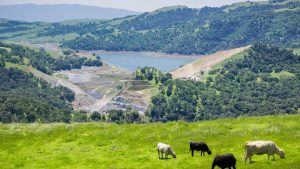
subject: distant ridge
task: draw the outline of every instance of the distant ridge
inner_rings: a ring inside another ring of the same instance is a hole
[[[81,19],[110,19],[128,16],[129,15],[136,15],[140,13],[138,12],[130,11],[121,9],[107,8],[95,6],[90,6],[74,4],[62,4],[46,5],[24,4],[18,5],[10,5],[0,6],[0,18],[3,18],[17,20],[27,21],[34,22],[32,21],[54,22],[58,22],[66,20]]]

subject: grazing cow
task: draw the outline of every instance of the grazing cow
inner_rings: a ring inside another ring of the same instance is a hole
[[[254,154],[258,155],[267,154],[268,156],[268,160],[271,155],[273,156],[273,160],[275,159],[274,156],[274,154],[276,154],[280,156],[281,158],[285,158],[285,155],[284,150],[280,149],[273,141],[247,141],[245,145],[245,152],[244,159],[245,165],[247,160],[249,157],[250,163],[252,162],[251,158]]]
[[[209,155],[211,155],[211,151],[208,147],[206,143],[202,142],[190,142],[190,150],[193,157],[194,155],[194,150],[197,151],[201,151],[201,155],[202,157],[202,153],[204,157],[206,151]]]
[[[234,168],[232,169],[236,169],[235,164],[236,166],[236,158],[232,155],[234,154],[226,154],[224,155],[216,155],[212,164],[212,169],[214,169],[216,165],[217,166],[223,169],[227,168],[231,169],[232,166]]]
[[[158,143],[157,148],[158,153],[159,157],[159,159],[162,158],[163,160],[164,156],[163,156],[165,153],[165,158],[167,159],[169,154],[172,155],[173,158],[177,158],[176,157],[175,151],[174,153],[172,149],[169,145],[162,143]],[[161,153],[161,157],[160,155]]]

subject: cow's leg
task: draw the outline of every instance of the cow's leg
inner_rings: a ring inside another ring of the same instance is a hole
[[[212,168],[213,169],[214,169],[216,165],[215,164],[213,161]]]
[[[269,160],[270,154],[268,154],[268,162]]]
[[[244,157],[244,164],[246,164],[248,157],[246,154]]]
[[[159,158],[160,160],[160,154],[159,149],[157,149]]]
[[[168,159],[168,155],[169,154],[165,153],[165,158]]]
[[[192,156],[194,156],[194,150],[193,149],[191,150]]]
[[[273,158],[272,160],[275,160],[274,154],[272,154]]]
[[[200,152],[200,153],[202,157],[202,149]]]
[[[164,159],[164,154],[165,153],[161,152],[161,159]]]
[[[250,163],[252,163],[252,156],[249,157]]]
[[[236,168],[234,164],[233,169],[237,169]]]

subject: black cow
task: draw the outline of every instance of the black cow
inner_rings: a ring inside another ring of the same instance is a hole
[[[236,166],[236,158],[232,155],[234,154],[226,154],[224,155],[216,155],[213,162],[212,167],[212,169],[214,169],[216,165],[217,166],[218,166],[223,169],[227,168],[231,169],[232,166],[234,168],[232,169],[236,169],[235,164]]]
[[[194,150],[199,151],[201,151],[201,157],[203,153],[204,156],[204,152],[207,152],[210,156],[211,152],[211,151],[208,147],[206,143],[202,142],[190,142],[190,150],[192,154],[193,157],[194,155]]]

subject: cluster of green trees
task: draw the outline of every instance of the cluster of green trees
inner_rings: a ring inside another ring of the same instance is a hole
[[[192,54],[206,54],[221,50],[257,43],[266,43],[290,47],[300,47],[299,38],[300,40],[300,15],[299,10],[294,10],[300,8],[300,1],[293,1],[286,3],[276,3],[278,2],[262,3],[248,2],[250,5],[232,6],[225,6],[218,8],[211,8],[207,7],[200,9],[193,9],[182,7],[167,10],[161,10],[150,13],[146,13],[133,17],[120,20],[119,25],[114,21],[109,21],[97,24],[86,29],[86,33],[80,31],[80,36],[72,40],[62,41],[62,46],[74,49],[122,51],[159,51],[169,53]]]
[[[95,111],[91,114],[88,113],[84,111],[80,111],[73,114],[73,121],[76,122],[109,122],[121,124],[122,123],[141,123],[144,121],[143,120],[140,114],[136,111],[128,109],[129,110],[112,109],[110,110],[109,110],[104,114],[98,113],[100,112]]]
[[[14,69],[8,69],[1,67],[0,68],[0,122],[4,123],[19,122],[70,122],[71,120],[72,108],[69,103],[73,101],[75,97],[73,92],[66,88],[61,86],[57,87],[51,87],[46,81],[37,78],[30,74],[25,73],[20,70]]]
[[[6,67],[5,66],[5,62],[4,58],[0,53],[0,68]]]
[[[35,68],[45,73],[50,74],[54,72],[52,71],[67,70],[73,69],[75,68],[79,69],[83,66],[101,66],[104,64],[98,59],[94,60],[88,59],[85,57],[80,57],[74,54],[74,53],[56,58],[50,56],[42,47],[41,49],[37,51],[20,45],[12,44],[8,44],[0,42],[0,53],[6,62],[10,62],[18,64],[24,64],[31,65]],[[28,63],[24,62],[26,57],[29,61]]]
[[[147,67],[149,66],[142,68],[138,68],[135,72],[135,80],[145,80],[150,81],[155,80],[155,82],[156,84],[161,83],[165,83],[167,80],[172,79],[172,75],[169,73],[164,74],[159,70],[153,67]]]
[[[111,122],[120,123],[141,123],[142,121],[142,119],[140,115],[137,111],[132,110],[128,110],[124,111],[125,110],[120,110],[112,109],[107,111],[108,114],[107,121]]]
[[[69,25],[64,23],[54,23],[50,26],[46,28],[41,32],[40,31],[37,35],[38,37],[43,36],[49,36],[64,35],[75,32],[81,35],[88,33],[90,31],[98,25],[97,23],[89,22],[85,22],[83,23],[73,24]],[[101,21],[100,22],[101,24]]]
[[[182,120],[191,121],[213,119],[229,117],[246,116],[272,115],[277,114],[289,114],[296,113],[300,107],[300,57],[296,55],[291,51],[267,45],[254,45],[243,58],[226,63],[224,67],[211,72],[206,82],[176,80],[169,80],[161,86],[159,94],[152,98],[153,107],[147,114],[154,121],[163,121]]]
[[[25,26],[26,22],[21,21],[17,21],[2,19],[0,18],[1,25],[0,27],[3,29],[0,29],[0,34],[7,33],[11,32],[22,31],[30,29],[30,28]]]

